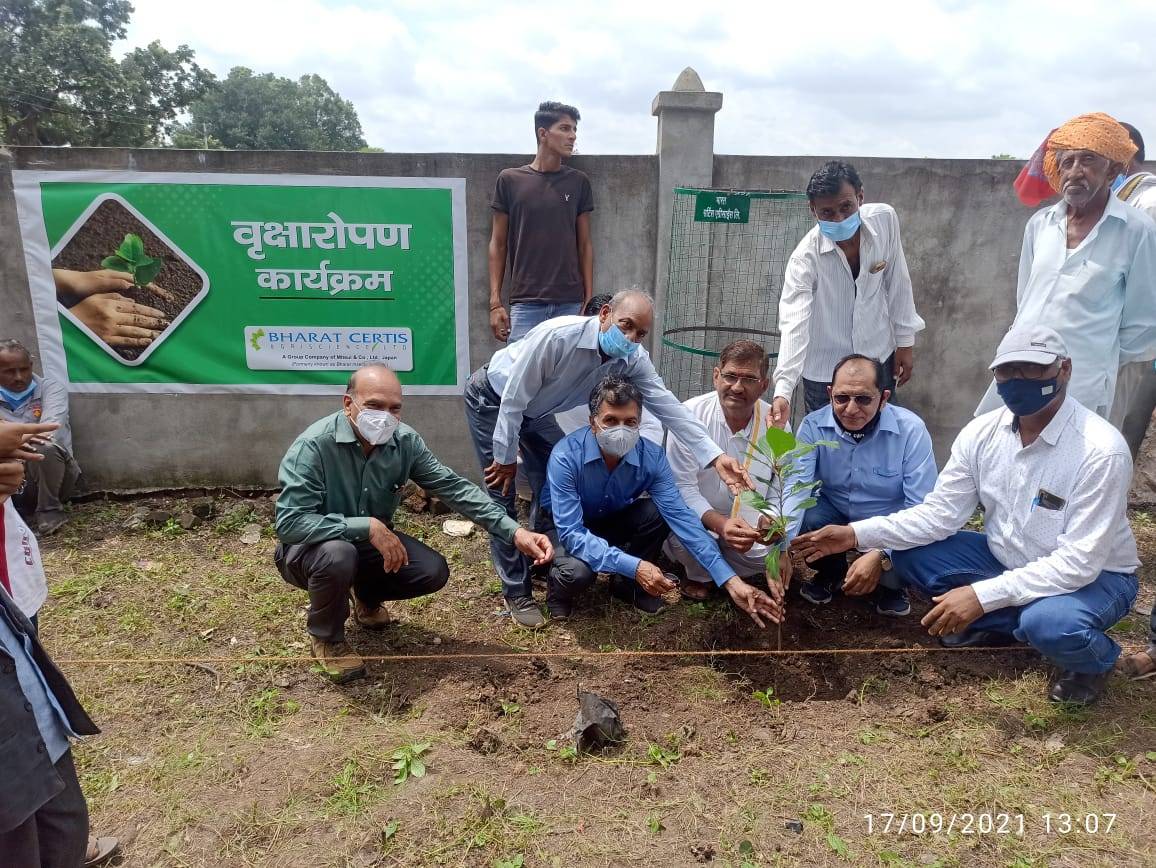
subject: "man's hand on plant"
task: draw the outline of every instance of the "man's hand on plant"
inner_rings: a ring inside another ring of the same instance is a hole
[[[779,583],[783,592],[789,587],[793,574],[794,565],[789,550],[780,551],[779,562]],[[774,590],[774,582],[768,585]]]
[[[824,556],[845,552],[855,547],[857,542],[854,531],[849,525],[828,525],[817,530],[802,534],[795,538],[791,546],[792,550],[800,553],[806,562],[810,563]]]
[[[489,489],[497,489],[503,496],[508,494],[515,478],[517,466],[516,462],[508,464],[501,464],[495,459],[484,471],[484,482]]]
[[[760,540],[762,535],[759,529],[751,527],[743,518],[735,516],[727,519],[720,535],[725,545],[736,551],[744,553],[748,552],[754,544]]]
[[[862,555],[849,565],[842,590],[845,594],[851,596],[860,596],[873,592],[877,586],[883,572],[882,563],[882,552],[875,550]]]
[[[396,572],[409,563],[408,555],[402,543],[395,533],[382,522],[374,517],[369,519],[369,542],[382,555],[384,572],[391,573]]]
[[[521,553],[532,559],[534,566],[540,566],[550,562],[553,557],[553,546],[549,539],[546,535],[529,531],[523,528],[518,528],[514,535],[513,544]]]
[[[950,635],[964,631],[970,624],[985,613],[973,588],[969,584],[950,590],[945,594],[932,597],[932,602],[936,604],[921,620],[921,624],[927,628],[930,635],[935,636]]]
[[[25,475],[24,461],[11,459],[0,461],[0,496],[7,497],[19,491],[24,481]]]
[[[498,305],[492,307],[490,311],[490,323],[492,332],[495,338],[502,342],[507,342],[510,331],[510,322],[509,315],[504,306]]]
[[[714,459],[711,463],[725,485],[727,485],[732,494],[737,495],[746,489],[754,489],[754,484],[748,472],[737,459],[729,455],[721,454]]]
[[[59,428],[59,423],[16,423],[0,422],[0,459],[19,459],[25,461],[41,461],[45,457],[34,448],[42,438],[48,437]]]
[[[760,514],[758,522],[758,528],[760,536],[760,541],[766,544],[776,544],[781,543],[785,536],[785,531],[781,529],[770,532],[772,525],[772,520],[767,514]]]
[[[676,588],[676,584],[664,575],[662,571],[654,564],[646,561],[640,561],[636,571],[636,579],[640,587],[653,596],[660,596]]]
[[[90,296],[72,307],[70,311],[101,339],[112,347],[139,348],[147,347],[169,323],[164,313],[154,308],[138,304],[118,293],[103,293]]]
[[[759,628],[766,628],[766,622],[775,623],[781,623],[783,612],[782,604],[737,576],[734,576],[723,585],[736,606],[748,614]]]
[[[767,424],[773,427],[784,429],[790,418],[790,405],[788,400],[782,397],[775,397],[772,402],[771,409],[768,415]]]

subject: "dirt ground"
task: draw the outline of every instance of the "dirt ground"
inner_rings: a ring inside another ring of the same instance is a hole
[[[815,866],[1152,866],[1156,811],[1156,682],[1114,678],[1107,699],[1090,711],[1067,710],[1045,701],[1049,668],[1031,651],[944,653],[917,626],[925,601],[900,622],[881,618],[853,600],[818,608],[793,600],[782,635],[783,649],[875,649],[869,653],[788,657],[725,656],[638,657],[606,653],[639,650],[710,651],[775,648],[775,631],[761,632],[726,602],[680,603],[656,616],[642,616],[611,599],[600,583],[579,618],[533,635],[517,630],[504,615],[484,536],[455,540],[440,532],[441,516],[399,514],[400,526],[443,551],[452,565],[451,584],[437,596],[391,606],[399,623],[377,635],[351,625],[349,639],[365,655],[531,652],[515,659],[374,661],[369,678],[340,688],[321,679],[308,663],[68,663],[91,658],[249,658],[307,654],[303,593],[283,583],[271,563],[270,501],[219,495],[214,518],[187,532],[174,521],[126,530],[125,523],[142,502],[94,502],[76,506],[66,529],[43,544],[52,595],[41,613],[41,633],[104,732],[75,749],[96,832],[121,837],[131,866],[616,866],[620,865]],[[628,741],[605,753],[573,755],[564,736],[573,721],[579,685],[618,702]],[[1125,646],[1141,645],[1156,582],[1146,566],[1136,610],[1114,632]],[[1156,523],[1143,511],[1132,516],[1145,563],[1156,564]],[[246,524],[262,526],[259,542],[240,541]],[[148,502],[177,514],[182,502]],[[928,653],[885,653],[924,646]]]

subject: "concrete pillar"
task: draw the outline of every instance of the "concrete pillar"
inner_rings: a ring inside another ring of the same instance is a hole
[[[658,313],[651,353],[656,359],[661,355],[662,315],[665,305],[669,264],[671,225],[673,206],[673,188],[681,186],[708,187],[713,183],[714,134],[714,117],[722,105],[722,93],[705,91],[701,78],[692,68],[688,67],[677,77],[672,90],[659,92],[652,102],[652,114],[657,117],[657,153],[659,166],[655,298]]]

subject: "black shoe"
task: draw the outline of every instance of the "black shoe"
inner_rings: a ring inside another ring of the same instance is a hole
[[[548,593],[546,599],[546,607],[549,618],[556,621],[561,620],[566,620],[572,616],[574,607],[573,600],[564,597],[559,594]]]
[[[1090,674],[1071,672],[1062,672],[1051,686],[1049,693],[1049,699],[1054,702],[1078,705],[1087,705],[1096,702],[1102,694],[1110,673],[1098,673]]]
[[[633,581],[621,576],[616,575],[611,578],[609,588],[612,595],[632,605],[636,608],[648,614],[655,614],[666,607],[665,601],[660,597],[654,596],[645,591]]]
[[[810,581],[799,582],[799,595],[814,605],[825,605],[832,602],[835,588],[839,583],[829,578],[817,575]]]
[[[874,593],[875,608],[878,614],[890,617],[902,617],[911,613],[911,607],[906,589],[885,587],[879,584]]]
[[[522,596],[514,598],[506,597],[505,601],[509,612],[514,622],[523,627],[530,629],[536,629],[541,627],[545,624],[545,620],[538,606],[530,596]]]
[[[1007,647],[1019,644],[1010,634],[987,630],[966,630],[962,632],[939,637],[940,644],[946,648],[987,647]]]

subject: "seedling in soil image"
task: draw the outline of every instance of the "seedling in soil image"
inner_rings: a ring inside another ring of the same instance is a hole
[[[104,258],[101,263],[103,267],[130,274],[136,287],[145,288],[154,280],[164,266],[164,260],[148,256],[145,252],[143,240],[137,235],[132,233],[126,235],[114,255]]]

